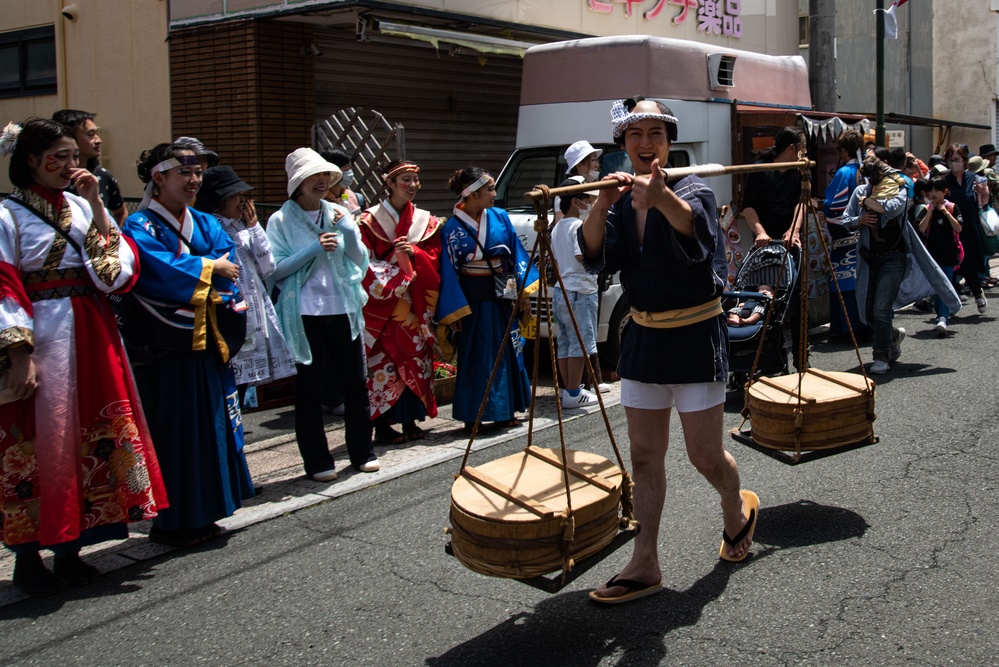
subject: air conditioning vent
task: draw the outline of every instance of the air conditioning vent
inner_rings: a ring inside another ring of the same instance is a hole
[[[734,69],[737,56],[717,53],[708,55],[707,58],[709,74],[709,81],[711,89],[716,90],[722,90],[734,87]]]

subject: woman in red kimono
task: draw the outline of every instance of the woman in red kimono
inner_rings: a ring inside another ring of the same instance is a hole
[[[13,582],[30,595],[54,594],[62,585],[82,585],[97,579],[97,569],[79,559],[81,546],[127,536],[126,522],[151,519],[167,506],[165,489],[114,317],[105,294],[131,290],[139,271],[136,251],[111,220],[100,198],[97,178],[77,165],[79,152],[72,131],[51,120],[34,120],[19,128],[9,125],[0,139],[0,155],[13,145],[9,174],[15,190],[0,206],[0,367],[7,394],[0,401],[0,540],[16,554]],[[44,548],[54,552],[53,571],[47,570],[38,552]],[[73,182],[80,196],[63,192]]]
[[[432,388],[434,331],[433,321],[440,285],[440,220],[412,203],[420,188],[419,167],[411,162],[395,161],[387,166],[382,176],[388,191],[387,197],[361,214],[359,222],[362,238],[370,253],[370,269],[363,283],[370,297],[364,308],[366,353],[369,371],[368,389],[376,440],[384,444],[398,444],[423,438],[425,434],[415,423],[438,413]],[[402,423],[402,434],[391,427],[395,423]]]

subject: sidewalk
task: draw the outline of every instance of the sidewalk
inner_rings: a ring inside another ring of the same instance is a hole
[[[376,485],[437,464],[462,457],[468,444],[468,435],[463,432],[463,423],[451,420],[451,405],[440,406],[438,416],[420,424],[428,433],[424,440],[397,446],[374,445],[382,469],[374,473],[358,473],[351,468],[347,460],[342,417],[326,416],[327,438],[337,463],[338,479],[331,483],[314,482],[305,477],[292,426],[293,406],[248,413],[244,416],[244,428],[247,432],[246,457],[255,484],[264,488],[259,496],[244,502],[244,506],[232,516],[218,522],[226,531],[233,531]],[[81,551],[87,560],[105,573],[173,551],[172,547],[150,542],[147,538],[150,522],[130,523],[130,539],[94,545]],[[11,584],[15,555],[6,549],[0,547],[0,608],[27,597]],[[535,432],[558,425],[553,388],[539,386],[534,423]],[[527,421],[521,426],[511,429],[486,429],[478,434],[473,445],[474,452],[527,435]],[[619,383],[614,383],[610,392],[602,395],[606,408],[619,404]],[[575,420],[600,409],[596,407],[563,412],[564,421]],[[47,564],[51,567],[51,555],[44,551]]]

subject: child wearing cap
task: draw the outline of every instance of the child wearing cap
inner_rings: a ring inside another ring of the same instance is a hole
[[[582,252],[579,245],[578,232],[598,193],[590,191],[574,196],[562,197],[560,205],[564,217],[554,227],[551,234],[552,253],[557,264],[565,290],[556,284],[554,288],[553,309],[558,330],[557,364],[566,388],[562,389],[561,402],[563,408],[570,409],[594,405],[598,402],[596,396],[581,385],[585,364],[584,357],[596,354],[596,328],[598,293],[596,275],[589,274],[582,265]],[[568,311],[570,306],[581,334],[578,338]],[[567,179],[560,187],[578,184],[572,179]]]
[[[566,163],[566,173],[567,179],[564,184],[580,184],[586,182],[596,182],[600,176],[600,157],[603,153],[603,149],[595,149],[587,140],[579,140],[569,146],[564,155]],[[555,214],[554,221],[558,222],[564,214],[561,209],[561,198],[557,196],[553,203]]]

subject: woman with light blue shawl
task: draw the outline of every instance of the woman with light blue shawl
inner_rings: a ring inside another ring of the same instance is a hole
[[[345,437],[351,466],[362,472],[376,472],[380,467],[373,450],[363,343],[364,319],[361,311],[368,297],[361,284],[368,267],[368,256],[357,227],[348,210],[323,199],[329,188],[343,177],[340,169],[311,149],[299,148],[286,157],[289,200],[268,219],[267,232],[276,266],[272,279],[280,292],[274,305],[285,337],[297,365],[295,411],[296,436],[307,476],[322,483],[336,479],[334,460],[329,450],[322,415],[319,352],[325,346],[332,361],[330,381],[342,383],[345,400]]]

